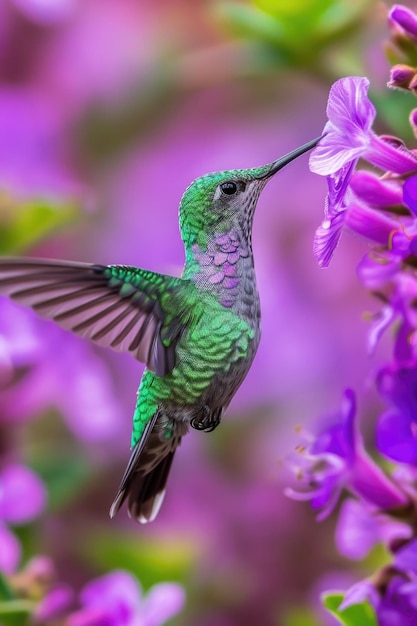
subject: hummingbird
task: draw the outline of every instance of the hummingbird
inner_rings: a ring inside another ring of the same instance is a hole
[[[158,513],[164,497],[167,479],[176,449],[190,427],[202,431],[213,431],[220,423],[222,415],[249,371],[260,341],[260,301],[257,288],[252,247],[252,228],[254,213],[260,194],[269,180],[288,163],[316,146],[320,136],[265,166],[210,173],[197,179],[184,191],[179,208],[179,227],[185,250],[185,265],[180,278],[125,265],[107,265],[16,257],[0,259],[0,292],[33,309],[41,316],[52,319],[62,327],[105,347],[128,353],[146,365],[138,390],[131,439],[131,455],[110,511],[112,519],[127,498],[129,516],[142,523],[153,521]]]

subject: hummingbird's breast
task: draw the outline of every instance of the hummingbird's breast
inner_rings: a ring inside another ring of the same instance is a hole
[[[192,247],[193,261],[193,274],[186,276],[191,279],[199,290],[214,295],[217,301],[225,310],[229,310],[243,319],[255,330],[259,333],[260,319],[260,303],[257,287],[251,243],[238,229],[233,229],[228,232],[214,233],[208,240],[207,245],[202,249],[197,243]],[[185,267],[184,276],[188,273]]]

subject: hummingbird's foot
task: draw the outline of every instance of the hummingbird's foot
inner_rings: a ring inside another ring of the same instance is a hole
[[[218,408],[212,411],[208,405],[205,405],[201,413],[191,419],[190,424],[194,429],[206,432],[211,432],[219,425],[221,420],[222,408]]]

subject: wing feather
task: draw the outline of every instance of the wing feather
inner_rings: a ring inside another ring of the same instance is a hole
[[[47,260],[4,258],[0,260],[0,294],[8,295],[21,304],[31,307],[40,315],[54,320],[61,326],[100,345],[122,352],[129,352],[137,359],[161,376],[171,371],[175,363],[175,348],[177,337],[173,336],[171,342],[162,342],[160,332],[167,318],[160,305],[160,293],[166,288],[171,288],[180,280],[125,266],[108,266]],[[178,322],[175,327],[178,336]]]

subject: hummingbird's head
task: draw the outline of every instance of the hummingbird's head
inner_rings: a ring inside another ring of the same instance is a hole
[[[320,138],[317,138],[268,165],[248,169],[230,170],[207,174],[193,181],[183,194],[179,210],[179,219],[182,238],[186,246],[190,246],[196,243],[203,247],[211,233],[218,232],[227,232],[234,228],[238,228],[249,241],[253,217],[259,196],[268,181],[281,169],[291,161],[312,148],[317,144]]]

